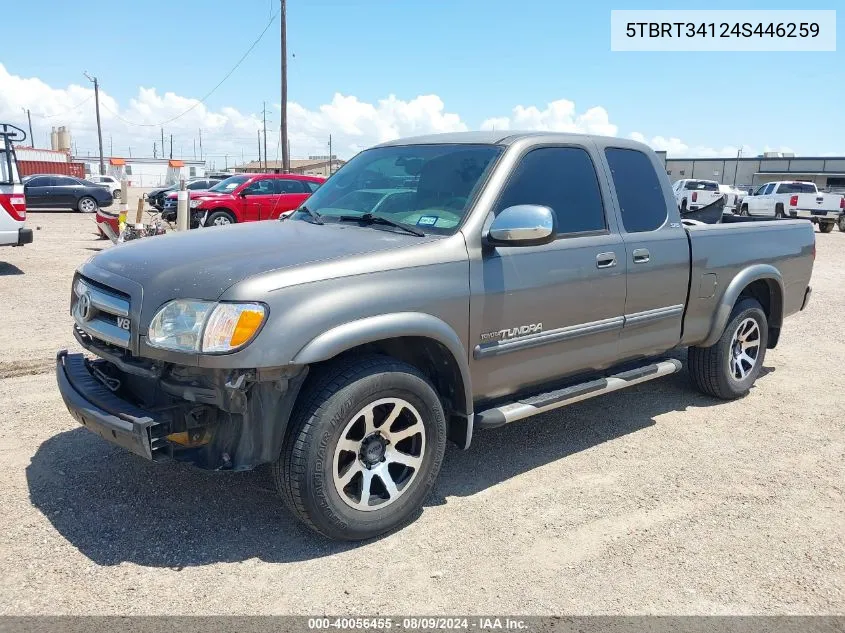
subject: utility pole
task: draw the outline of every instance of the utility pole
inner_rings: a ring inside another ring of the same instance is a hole
[[[197,157],[196,152],[196,139],[193,139],[193,158],[195,161]]]
[[[263,102],[263,126],[264,148],[264,170],[266,174],[268,167],[267,142],[266,127],[266,102]]]
[[[281,138],[283,165],[283,169],[284,173],[290,173],[290,165],[289,146],[287,124],[287,69],[286,24],[286,0],[280,0],[281,4],[280,24],[281,36],[281,105]]]
[[[742,152],[742,148],[739,148],[737,152],[737,156],[735,166],[735,171],[733,180],[733,184],[734,188],[736,186],[736,182],[739,163],[739,160],[741,156]]]
[[[202,131],[200,127],[199,132],[199,140],[200,160],[204,159],[203,158],[202,137]]]
[[[34,149],[35,147],[34,135],[33,132],[32,127],[30,110],[26,108],[26,113],[28,118],[29,130],[31,145]]]
[[[164,157],[165,151],[165,140],[163,128],[162,126],[161,131],[161,139],[162,157]]]
[[[154,159],[157,158],[157,152],[156,143],[154,140],[153,149],[153,154]]]
[[[99,102],[99,86],[97,77],[90,77],[86,71],[85,76],[94,83],[95,97],[96,119],[97,124],[99,148],[99,167],[100,175],[105,175],[105,170],[103,152],[103,144],[101,124]]]
[[[111,133],[109,136],[110,148],[110,156],[113,156],[113,141]]]
[[[258,141],[258,158],[259,168],[260,170],[261,162],[261,134],[260,130],[257,131]]]
[[[170,134],[170,148],[169,157],[172,161],[173,155],[173,136],[174,135]]]
[[[329,137],[328,148],[329,148],[328,167],[328,175],[330,176],[332,172],[332,138],[330,133]]]

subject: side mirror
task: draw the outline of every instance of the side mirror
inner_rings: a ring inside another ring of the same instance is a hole
[[[248,193],[249,192],[245,189],[246,190],[242,190],[238,195],[242,198],[243,198],[247,197]]]
[[[549,207],[538,205],[515,205],[502,210],[494,219],[487,233],[487,240],[490,244],[505,246],[529,246],[547,244],[555,239],[555,228],[554,213]]]

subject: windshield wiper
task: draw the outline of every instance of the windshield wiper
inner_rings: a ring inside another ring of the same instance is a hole
[[[322,225],[326,223],[322,220],[322,216],[316,211],[310,209],[305,205],[301,205],[296,211],[302,211],[309,215],[313,220],[315,224]]]
[[[338,217],[338,221],[359,222],[367,224],[377,224],[401,229],[416,236],[424,237],[425,233],[405,224],[399,223],[389,219],[380,216],[376,216],[371,213],[366,213],[360,216],[342,215]]]

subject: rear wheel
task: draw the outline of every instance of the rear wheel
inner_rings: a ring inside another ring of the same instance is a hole
[[[835,222],[819,222],[819,231],[822,233],[828,233],[832,232]]]
[[[121,189],[115,189],[113,192],[113,198],[116,200],[120,200],[122,194]]]
[[[278,490],[294,514],[312,529],[334,539],[357,540],[374,537],[403,524],[414,516],[430,492],[439,472],[445,451],[446,425],[443,408],[433,386],[416,368],[384,356],[350,357],[319,370],[299,399],[280,457],[273,465],[273,474]]]
[[[689,372],[693,383],[697,389],[709,395],[726,400],[739,398],[746,395],[760,373],[765,356],[768,336],[767,318],[760,304],[756,299],[746,297],[739,300],[732,311],[729,321],[717,343],[710,347],[690,347],[688,353]]]
[[[781,204],[777,204],[775,208],[775,217],[778,218],[783,218],[784,216],[784,212],[783,207]]]
[[[839,216],[837,223],[839,231],[841,232],[845,232],[845,213],[843,213],[843,214]]]
[[[98,209],[98,205],[94,198],[87,196],[80,198],[77,204],[77,210],[82,213],[95,213]]]
[[[688,200],[684,199],[681,204],[680,211],[683,214],[687,212],[687,201]]]

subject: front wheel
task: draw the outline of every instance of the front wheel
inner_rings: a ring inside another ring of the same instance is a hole
[[[215,211],[209,215],[205,223],[205,226],[226,226],[234,223],[234,219],[228,212],[222,211]]]
[[[78,201],[77,208],[79,212],[84,213],[95,213],[98,209],[98,205],[95,199],[89,196],[85,196]]]
[[[690,347],[688,351],[689,374],[695,387],[706,394],[727,400],[739,398],[747,394],[760,372],[764,361],[767,346],[768,332],[767,317],[760,304],[756,299],[748,297],[739,300],[732,311],[729,321],[717,343],[710,347]]]
[[[419,509],[432,489],[443,460],[446,440],[446,424],[443,408],[431,383],[416,368],[384,356],[371,355],[346,358],[319,370],[299,399],[280,457],[273,465],[273,474],[278,490],[294,514],[313,530],[337,540],[360,540],[377,536],[408,522]]]
[[[749,216],[748,207],[747,205],[741,205],[739,213],[740,216],[744,216],[745,217]]]
[[[835,222],[819,222],[819,231],[822,233],[828,233],[832,232]]]
[[[113,199],[118,200],[120,200],[122,194],[121,189],[117,189],[113,191]]]

